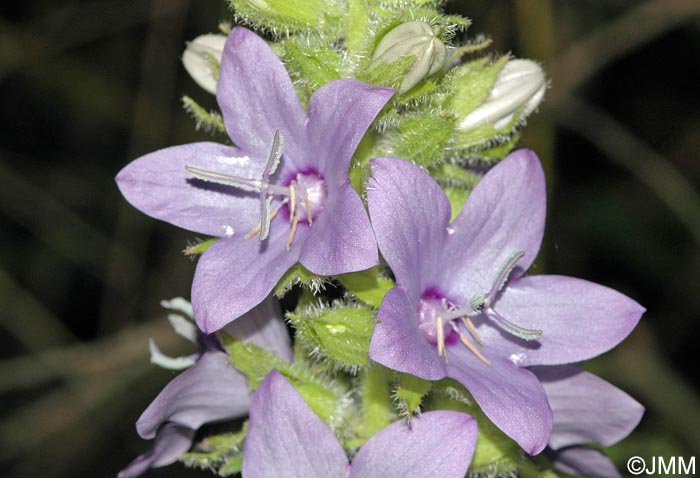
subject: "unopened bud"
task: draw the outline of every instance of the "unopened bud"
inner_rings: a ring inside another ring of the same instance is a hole
[[[501,130],[511,123],[515,114],[518,114],[518,120],[523,120],[535,110],[542,100],[546,89],[546,79],[543,71],[539,65],[533,61],[520,59],[514,59],[508,61],[498,74],[487,99],[472,111],[456,126],[459,131],[467,131],[486,125],[492,126],[494,130]]]
[[[438,36],[439,29],[432,27],[427,23],[419,21],[413,21],[399,25],[387,33],[380,41],[375,49],[371,61],[370,70],[383,63],[390,64],[397,60],[408,56],[414,57],[414,61],[406,71],[400,87],[400,92],[405,92],[417,84],[424,78],[435,73],[443,67],[447,54],[447,49]]]
[[[227,37],[220,34],[206,34],[198,37],[188,44],[186,49],[183,54],[182,59],[184,66],[186,70],[197,84],[205,90],[215,95],[219,71],[219,67],[223,53],[224,47]]]

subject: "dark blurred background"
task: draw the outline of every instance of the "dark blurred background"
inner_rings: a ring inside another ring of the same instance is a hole
[[[122,199],[112,179],[119,169],[139,155],[167,146],[206,139],[179,105],[184,93],[213,108],[213,97],[199,89],[184,71],[179,58],[186,42],[232,18],[223,1],[153,0],[3,1],[0,25],[0,423],[0,475],[8,477],[110,477],[150,444],[138,439],[132,423],[173,374],[148,364],[147,338],[154,337],[164,351],[176,355],[184,345],[169,328],[159,299],[188,295],[194,264],[179,253],[195,236],[141,215]],[[552,86],[539,113],[530,120],[522,144],[536,150],[545,163],[550,184],[549,211],[545,245],[534,271],[577,276],[611,286],[640,301],[648,310],[641,323],[623,345],[586,366],[627,391],[648,407],[640,429],[610,452],[622,466],[631,455],[700,456],[700,368],[696,359],[700,329],[700,44],[700,3],[695,0],[479,0],[448,3],[448,10],[473,18],[470,34],[487,33],[494,37],[494,51],[541,60]],[[185,476],[179,465],[153,472],[153,477]]]

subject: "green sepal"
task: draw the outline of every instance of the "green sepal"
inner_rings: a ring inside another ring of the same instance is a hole
[[[381,273],[379,265],[363,271],[362,271],[335,276],[347,290],[351,294],[364,303],[378,309],[385,295],[395,284],[391,279],[384,277]]]
[[[246,421],[239,432],[218,434],[206,437],[197,443],[190,452],[185,453],[179,457],[179,461],[189,467],[209,470],[215,473],[219,476],[225,477],[230,476],[241,471],[242,461],[242,447],[248,428],[248,421]]]
[[[219,132],[224,133],[226,132],[222,116],[219,112],[213,111],[208,111],[194,100],[190,97],[186,95],[182,97],[182,105],[185,110],[195,121],[195,126],[197,130],[202,129],[207,132]]]
[[[356,57],[361,55],[367,42],[367,37],[370,30],[370,10],[367,0],[348,0],[348,5],[347,12],[344,18],[345,46],[347,53],[349,57]]]
[[[194,256],[203,254],[208,248],[216,242],[220,238],[213,238],[206,240],[202,240],[195,243],[189,245],[182,251],[184,255],[189,256]]]
[[[294,81],[295,85],[302,95],[302,100],[306,104],[311,95],[320,87],[325,84],[343,77],[343,60],[341,54],[334,49],[323,45],[303,46],[293,39],[289,39],[279,43],[278,48],[281,56],[291,77]]]
[[[366,440],[382,429],[391,424],[395,418],[391,399],[389,383],[390,373],[386,368],[376,363],[373,363],[363,371],[360,378],[361,382],[362,412],[362,428],[359,434]]]
[[[338,26],[341,9],[337,2],[330,0],[306,0],[302,2],[291,0],[228,0],[235,10],[235,17],[239,22],[265,30],[275,36],[287,36],[291,33],[327,33],[335,30]]]
[[[297,331],[296,337],[312,355],[330,360],[335,368],[355,373],[368,363],[368,357],[369,346],[376,319],[375,311],[358,304],[336,302],[329,306],[320,304],[297,309],[295,313],[289,312],[286,316]]]
[[[297,263],[285,273],[277,284],[274,289],[274,293],[277,298],[281,298],[296,285],[300,285],[305,287],[316,293],[324,288],[324,284],[328,279],[322,276],[319,276],[307,270],[304,266],[299,263]]]
[[[385,143],[391,155],[409,160],[422,167],[428,167],[435,163],[443,160],[444,152],[452,134],[454,122],[454,117],[449,113],[438,110],[433,110],[428,112],[417,112],[409,116],[403,117],[397,128],[388,133]]]
[[[451,379],[444,379],[433,384],[432,392],[426,402],[424,410],[451,410],[463,412],[470,415],[477,421],[478,429],[478,437],[476,449],[469,470],[469,476],[519,476],[517,471],[522,460],[523,453],[519,446],[490,421],[462,385]]]
[[[493,62],[488,58],[482,58],[462,64],[451,69],[447,76],[447,80],[453,86],[453,93],[446,105],[453,110],[458,117],[465,117],[485,101],[489,96],[498,75],[510,57],[506,55]]]
[[[409,56],[405,56],[391,63],[382,62],[371,69],[363,70],[359,71],[357,76],[360,80],[370,84],[390,87],[398,90],[401,86],[405,74],[410,67],[414,62],[416,58]]]
[[[245,343],[224,333],[219,332],[220,337],[224,346],[229,353],[231,361],[235,368],[245,375],[249,387],[253,392],[272,370],[277,370],[286,377],[316,414],[333,428],[337,426],[336,420],[338,416],[338,399],[331,384],[327,382],[307,369],[295,364],[291,364],[273,353],[249,343]]]
[[[402,416],[410,417],[419,412],[424,397],[430,391],[432,383],[407,373],[399,373],[399,378],[397,386],[394,393],[394,396],[398,403],[399,411]]]

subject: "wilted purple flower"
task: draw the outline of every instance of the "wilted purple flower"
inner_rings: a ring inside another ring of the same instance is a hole
[[[555,366],[551,367],[533,367],[532,370],[542,383],[554,415],[553,430],[548,444],[555,466],[565,472],[595,478],[613,478],[621,476],[612,463],[601,451],[583,445],[594,443],[610,446],[625,438],[638,424],[644,412],[644,407],[626,393],[594,375],[571,366]]]
[[[371,86],[351,79],[333,81],[318,89],[310,99],[307,113],[301,104],[282,62],[261,38],[246,29],[238,27],[233,29],[225,45],[217,90],[217,97],[227,132],[237,147],[205,142],[172,147],[136,159],[117,175],[117,183],[127,200],[146,214],[190,230],[222,238],[209,248],[198,263],[192,290],[193,303],[199,325],[207,333],[218,330],[262,301],[287,270],[298,261],[316,275],[333,275],[365,269],[379,263],[376,245],[369,221],[360,198],[350,186],[348,172],[351,157],[368,127],[393,93],[391,89]],[[262,241],[250,239],[257,234]]]
[[[248,413],[249,403],[248,387],[244,376],[231,365],[229,355],[222,350],[213,336],[208,336],[203,342],[206,348],[194,365],[170,381],[156,398],[143,413],[136,423],[137,432],[144,439],[156,439],[151,449],[138,457],[119,474],[119,478],[130,478],[138,476],[149,468],[164,466],[174,462],[191,447],[196,430],[204,424],[244,416]],[[289,337],[277,303],[270,297],[227,328],[226,332],[245,342],[250,342],[273,351],[289,361],[292,356]]]
[[[330,428],[315,414],[289,382],[276,370],[266,377],[252,398],[250,410],[250,422],[243,455],[243,477],[250,478],[398,478],[404,477],[423,478],[446,477],[463,478],[470,464],[477,440],[477,429],[475,420],[466,414],[450,411],[427,412],[413,419],[410,428],[404,421],[393,423],[370,438],[358,452],[350,465],[343,448]]]
[[[464,384],[488,417],[530,454],[537,454],[546,446],[552,427],[552,413],[541,383],[524,367],[576,362],[598,355],[620,342],[635,326],[644,310],[638,303],[615,291],[583,280],[560,276],[525,276],[540,247],[545,222],[545,182],[541,165],[532,151],[520,150],[511,154],[483,177],[454,222],[450,224],[451,206],[439,186],[429,175],[408,162],[390,158],[374,159],[368,189],[369,209],[379,248],[395,275],[398,285],[384,296],[370,347],[370,358],[388,367],[432,381],[449,376]]]

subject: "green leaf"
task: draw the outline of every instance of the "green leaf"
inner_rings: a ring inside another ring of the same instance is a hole
[[[348,10],[344,19],[345,45],[348,56],[353,57],[360,55],[368,41],[368,36],[370,31],[370,12],[367,0],[348,0]]]
[[[290,75],[298,88],[302,88],[304,97],[307,102],[313,92],[325,84],[343,77],[343,60],[341,54],[334,49],[323,45],[303,46],[294,38],[278,43],[280,53]]]
[[[349,292],[363,302],[375,308],[379,308],[385,294],[395,285],[393,281],[381,275],[379,265],[366,270],[337,276],[336,277]]]
[[[195,100],[188,96],[183,96],[182,101],[183,107],[190,116],[195,119],[196,125],[196,129],[202,129],[208,132],[217,132],[226,133],[222,116],[220,113],[213,111],[208,111],[197,103]]]
[[[393,420],[392,405],[389,386],[389,374],[386,368],[378,364],[373,364],[362,373],[361,382],[362,409],[363,423],[362,435],[367,439],[380,430],[391,424]]]
[[[341,13],[338,3],[331,0],[306,0],[302,2],[291,0],[228,0],[234,8],[236,18],[242,23],[255,26],[268,31],[275,35],[287,35],[294,32],[307,32],[324,33],[332,31],[338,26],[339,17]]]
[[[420,407],[424,397],[429,391],[431,387],[431,382],[427,381],[406,373],[399,373],[399,381],[394,395],[399,402],[399,406],[402,413],[409,417],[420,411]]]
[[[313,306],[299,309],[294,313],[288,313],[287,317],[297,330],[296,338],[312,353],[322,358],[330,359],[336,367],[354,373],[361,367],[367,365],[369,345],[376,318],[374,311],[357,305],[335,303],[329,307],[323,306]]]
[[[246,435],[248,427],[247,420],[240,431],[235,433],[226,433],[209,436],[203,439],[196,444],[191,451],[180,456],[179,461],[183,462],[186,466],[194,468],[206,469],[214,472],[221,476],[229,476],[240,471],[240,467],[236,468],[236,463],[242,463],[242,445]]]
[[[332,419],[339,416],[338,409],[338,399],[333,387],[325,380],[317,376],[307,369],[287,362],[273,353],[250,343],[246,344],[239,340],[224,333],[220,333],[220,337],[224,346],[229,353],[231,361],[235,368],[242,372],[245,376],[251,391],[255,390],[269,373],[273,370],[277,370],[285,376],[319,417],[334,428],[338,425]]]
[[[203,254],[208,248],[216,242],[220,238],[214,238],[206,240],[200,241],[193,244],[189,245],[182,251],[184,255],[189,256],[194,256]]]
[[[396,129],[387,135],[386,144],[388,144],[387,151],[394,155],[411,161],[422,167],[428,167],[444,158],[444,152],[452,134],[454,123],[454,117],[449,113],[437,110],[426,112],[418,112],[403,118]]]
[[[319,276],[309,271],[299,263],[297,263],[288,270],[282,277],[274,289],[274,293],[276,297],[281,298],[295,285],[300,285],[305,287],[316,293],[324,288],[324,283],[328,280],[322,276]]]

